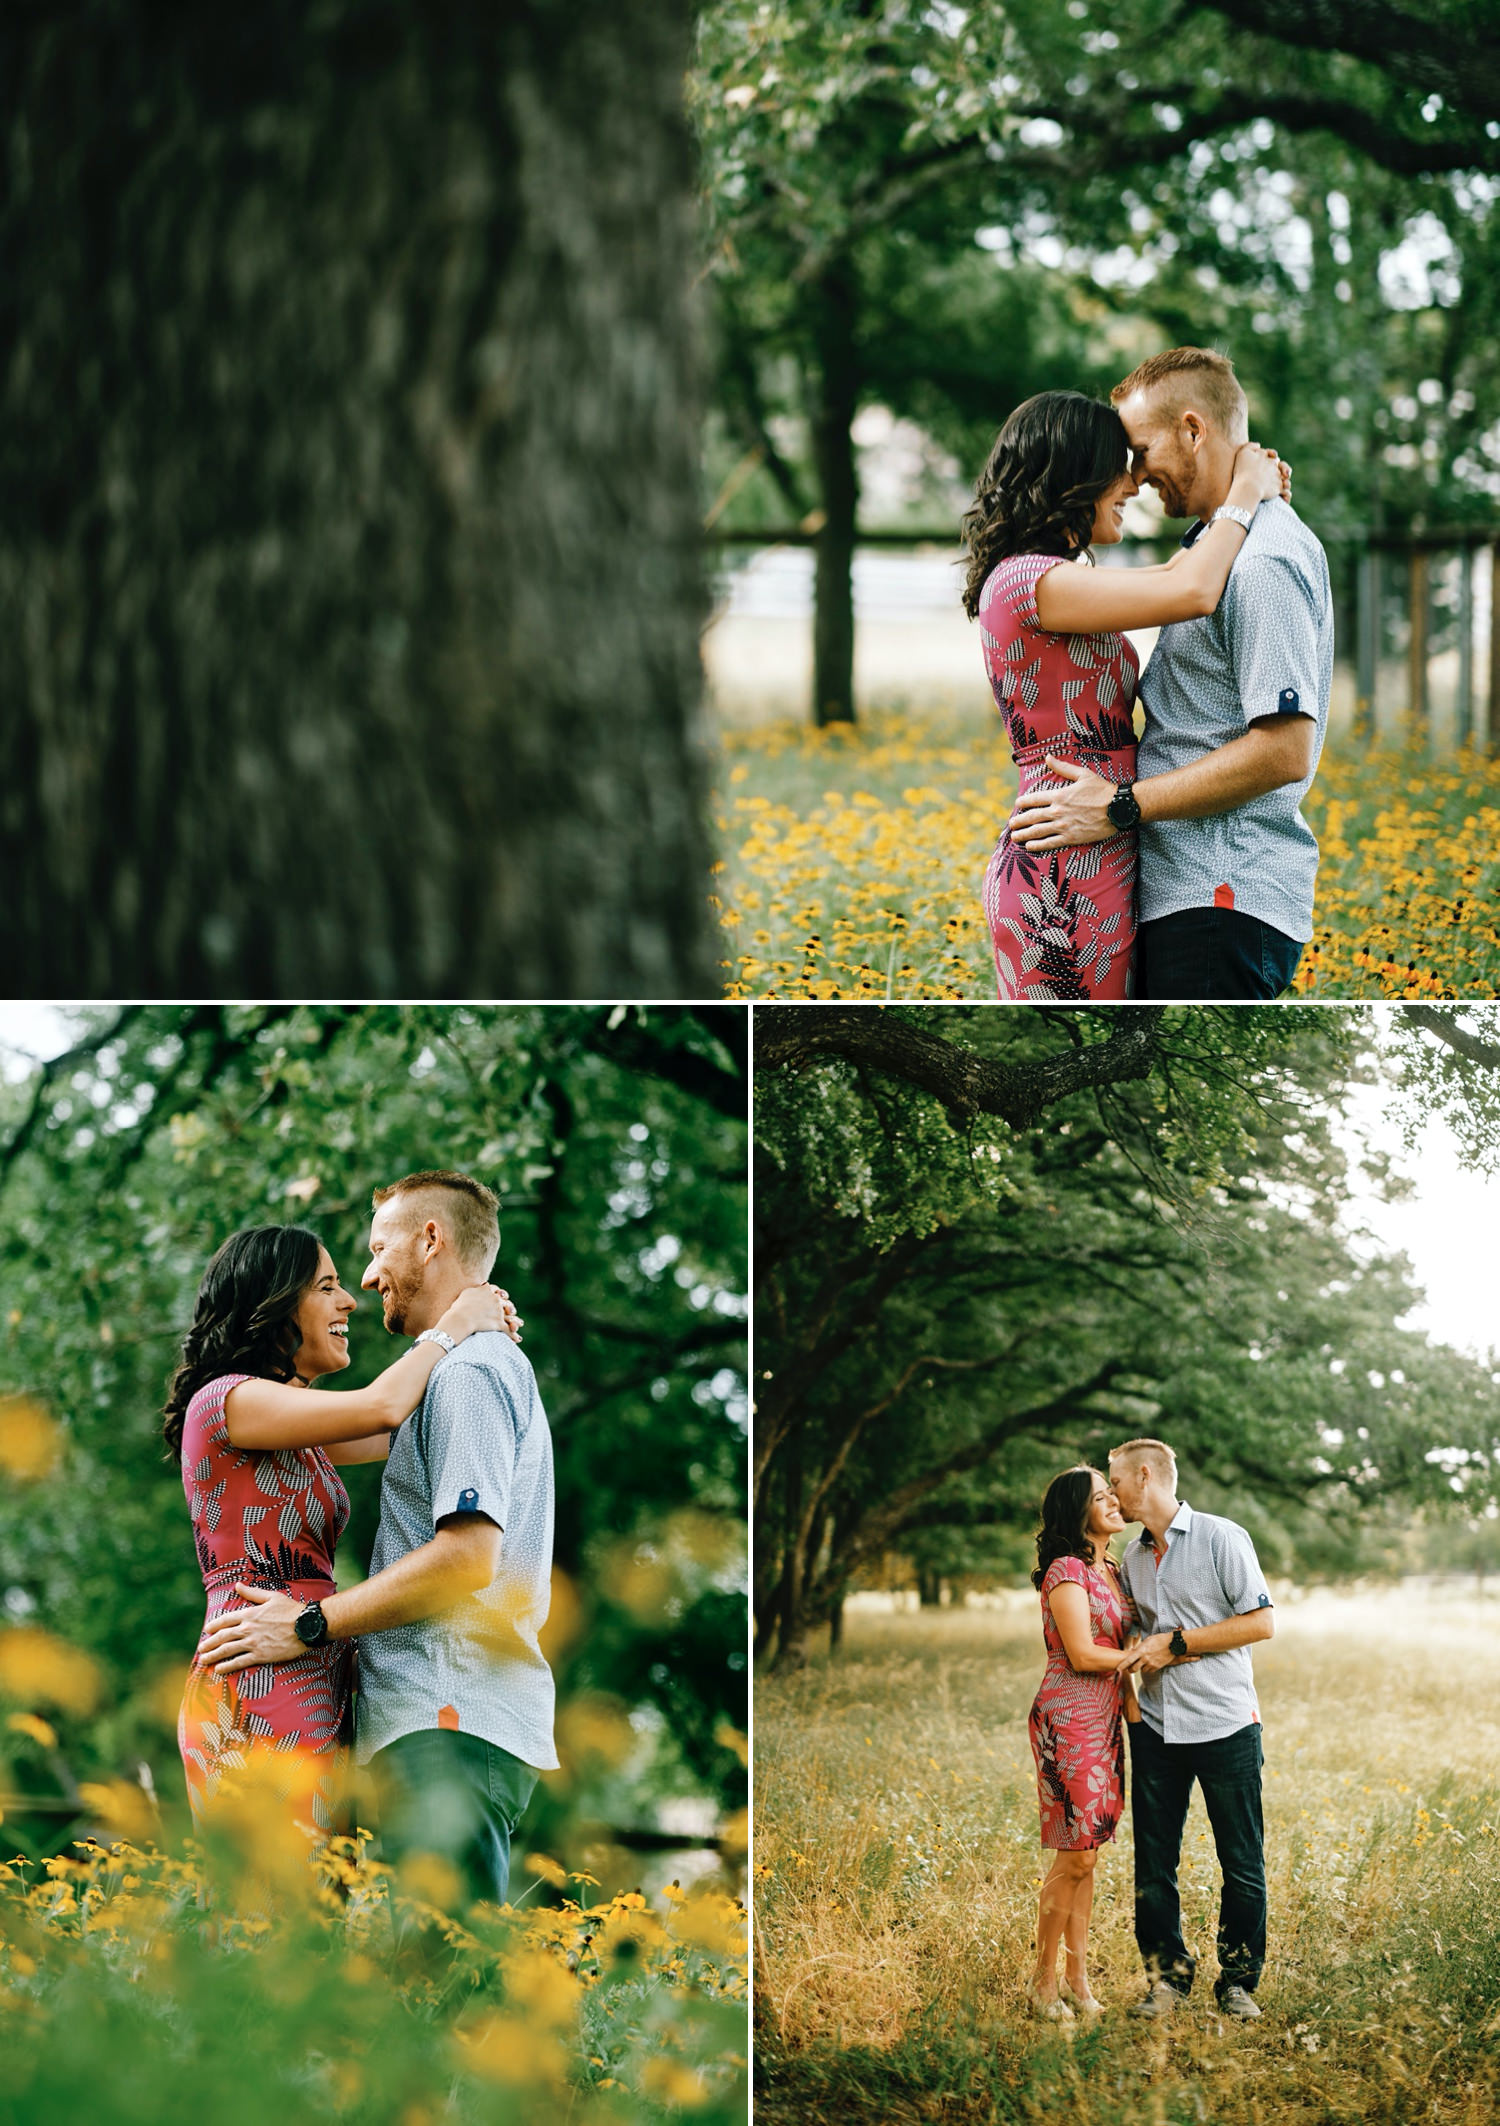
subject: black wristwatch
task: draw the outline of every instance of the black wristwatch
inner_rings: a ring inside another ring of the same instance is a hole
[[[300,1641],[309,1648],[326,1643],[329,1637],[328,1629],[321,1605],[318,1601],[311,1601],[302,1610],[294,1621],[293,1629]]]
[[[1106,817],[1117,830],[1126,831],[1138,827],[1141,821],[1141,809],[1133,793],[1134,779],[1121,782],[1107,808]]]
[[[1189,1651],[1182,1630],[1180,1626],[1174,1626],[1169,1643],[1169,1650],[1174,1657],[1183,1658],[1187,1656]]]

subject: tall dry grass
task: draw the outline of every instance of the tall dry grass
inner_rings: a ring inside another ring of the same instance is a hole
[[[1099,1864],[1091,1960],[1094,1989],[1112,2008],[1101,2027],[1057,2030],[1023,2016],[1042,1860],[1026,1717],[1042,1662],[1034,1597],[993,1609],[851,1617],[843,1655],[756,1685],[757,2119],[808,2121],[1069,2121],[1071,2126],[1315,2126],[1494,2125],[1500,2100],[1500,1599],[1422,1590],[1282,1601],[1275,1641],[1255,1652],[1266,1737],[1266,1815],[1271,1934],[1259,2025],[1221,2025],[1210,1993],[1219,1876],[1200,1799],[1189,1817],[1181,1876],[1186,1936],[1204,1959],[1191,2003],[1165,2027],[1143,2027],[1120,2012],[1143,1988],[1131,1931],[1130,1826]]]

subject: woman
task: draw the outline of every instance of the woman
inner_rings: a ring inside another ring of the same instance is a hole
[[[1132,716],[1139,670],[1135,651],[1119,631],[1200,616],[1216,608],[1247,530],[1225,517],[1161,566],[1099,571],[1059,564],[1091,558],[1090,545],[1120,542],[1125,504],[1138,492],[1124,426],[1114,409],[1073,391],[1040,393],[1017,408],[1002,428],[962,526],[969,559],[963,605],[980,623],[987,675],[1017,763],[1021,792],[1062,787],[1043,767],[1047,754],[1082,764],[1118,784],[1134,780],[1135,738]],[[1129,996],[1135,928],[1136,835],[1126,830],[1086,847],[1031,852],[1012,839],[1007,826],[986,870],[982,888],[1001,1000],[1114,1000]],[[1248,443],[1238,452],[1227,503],[1250,512],[1283,491],[1284,470],[1274,455]]]
[[[181,1467],[207,1599],[206,1623],[236,1604],[236,1580],[315,1600],[334,1592],[334,1550],[349,1515],[348,1497],[333,1465],[385,1459],[391,1435],[418,1405],[444,1345],[417,1343],[367,1387],[335,1395],[309,1395],[311,1383],[348,1366],[347,1323],[358,1302],[341,1287],[327,1250],[306,1228],[270,1226],[239,1231],[220,1247],[208,1266],[165,1407],[164,1438]],[[226,1770],[243,1768],[251,1755],[274,1751],[282,1793],[324,1834],[336,1828],[350,1738],[354,1643],[325,1642],[294,1661],[220,1677],[195,1656],[179,1718],[179,1743],[195,1820],[211,1805]],[[514,1331],[515,1315],[503,1293],[485,1285],[462,1293],[437,1326],[456,1342],[481,1329]]]
[[[1121,1711],[1123,1679],[1137,1657],[1126,1645],[1135,1614],[1120,1577],[1107,1556],[1108,1541],[1126,1525],[1106,1478],[1092,1467],[1080,1465],[1055,1476],[1044,1497],[1033,1583],[1040,1591],[1047,1662],[1028,1723],[1038,1776],[1042,1846],[1055,1856],[1041,1891],[1036,1962],[1027,1997],[1032,2012],[1048,2020],[1072,2020],[1073,2008],[1090,2017],[1104,2013],[1089,1987],[1086,1960],[1095,1863],[1100,1846],[1113,1839],[1123,1811],[1125,1766]],[[1065,1977],[1059,1990],[1055,1961],[1060,1938],[1066,1943]]]

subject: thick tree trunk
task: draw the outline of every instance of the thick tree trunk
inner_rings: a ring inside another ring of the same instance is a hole
[[[697,728],[700,585],[691,160],[681,101],[693,13],[687,0],[473,8],[456,0],[274,0],[248,12],[90,0],[70,10],[9,9],[0,20],[7,181],[0,202],[0,325],[6,350],[0,495],[0,873],[6,888],[7,982],[18,995],[672,996],[718,987],[707,917],[703,762]]]
[[[804,1659],[802,1643],[806,1627],[803,1613],[806,1560],[797,1535],[802,1516],[803,1490],[802,1436],[798,1433],[791,1437],[782,1475],[784,1524],[789,1532],[785,1548],[777,1604],[776,1667]]]
[[[753,1547],[753,1601],[755,1636],[755,1658],[759,1661],[769,1661],[775,1650],[782,1607],[782,1561],[769,1539],[763,1537]]]
[[[813,448],[823,520],[815,548],[814,667],[813,715],[816,725],[855,721],[853,682],[854,626],[852,573],[858,494],[852,425],[858,409],[859,375],[856,342],[858,295],[852,264],[842,259],[829,268],[821,280],[814,306],[818,394],[813,423]]]
[[[919,1603],[922,1608],[937,1607],[942,1606],[942,1579],[940,1574],[932,1570],[920,1569],[917,1574]]]

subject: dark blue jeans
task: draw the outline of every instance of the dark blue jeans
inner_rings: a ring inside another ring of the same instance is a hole
[[[1216,1947],[1219,1965],[1216,1996],[1233,1984],[1254,1992],[1265,1962],[1267,1913],[1261,1785],[1263,1749],[1261,1728],[1253,1723],[1224,1738],[1205,1743],[1166,1743],[1144,1719],[1131,1725],[1132,1819],[1135,1849],[1135,1934],[1149,1980],[1165,1979],[1185,1995],[1191,1988],[1197,1962],[1183,1943],[1177,1875],[1182,1839],[1194,1779],[1201,1788],[1223,1876]]]
[[[507,1902],[511,1837],[535,1789],[538,1772],[495,1744],[457,1730],[424,1730],[404,1736],[373,1755],[370,1762],[380,1804],[381,1859],[395,1866],[409,1853],[433,1853],[456,1870],[469,1903],[486,1900],[499,1904]]]
[[[1267,1001],[1276,998],[1291,984],[1303,947],[1265,922],[1234,909],[1212,906],[1186,909],[1138,926],[1135,963],[1136,1000],[1171,1001]]]

